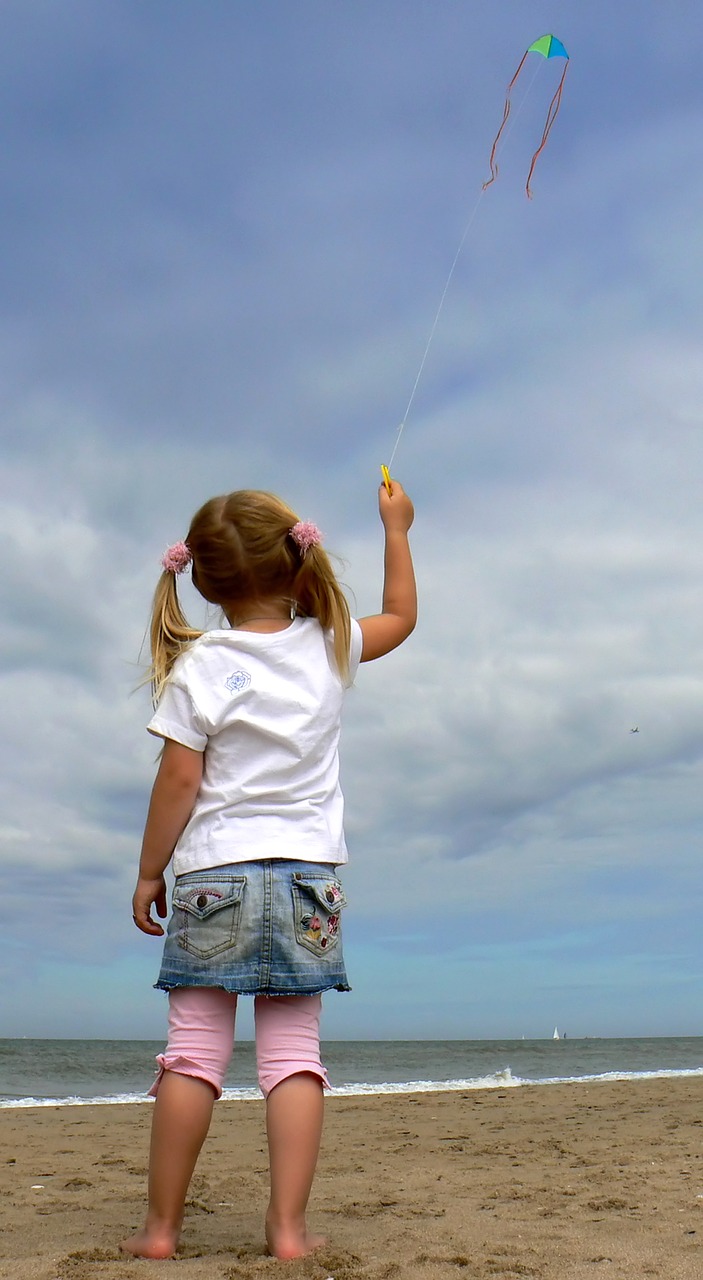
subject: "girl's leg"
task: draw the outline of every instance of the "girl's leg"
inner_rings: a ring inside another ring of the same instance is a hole
[[[206,988],[180,988],[171,992],[169,998],[169,1034],[166,1052],[159,1057],[161,1072],[151,1092],[156,1093],[151,1138],[148,1193],[148,1210],[144,1229],[123,1243],[123,1250],[139,1257],[162,1258],[173,1256],[179,1239],[186,1195],[199,1153],[209,1128],[215,1098],[220,1096],[225,1071],[232,1053],[236,997],[222,990]]]
[[[318,1159],[323,1117],[323,1087],[328,1082],[320,1060],[319,1029],[321,998],[317,996],[257,997],[255,1004],[257,1059],[260,1084],[266,1098],[271,1191],[266,1220],[266,1237],[270,1252],[278,1258],[289,1259],[306,1254],[324,1241],[307,1233],[305,1213]]]
[[[181,1230],[186,1195],[199,1153],[209,1128],[215,1096],[210,1084],[193,1076],[186,1076],[166,1070],[155,1104],[152,1124],[148,1184],[148,1209],[144,1229],[123,1243],[122,1249],[139,1257],[168,1258],[175,1254]]]

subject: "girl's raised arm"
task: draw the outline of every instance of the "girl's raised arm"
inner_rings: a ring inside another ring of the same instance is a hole
[[[380,657],[399,646],[413,630],[417,619],[417,600],[415,579],[408,535],[414,516],[413,504],[397,481],[391,481],[390,495],[383,483],[379,490],[379,509],[385,532],[384,581],[382,612],[359,620],[363,638],[361,662],[370,661]]]

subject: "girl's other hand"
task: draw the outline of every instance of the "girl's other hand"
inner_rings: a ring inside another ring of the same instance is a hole
[[[142,931],[151,935],[160,936],[164,934],[164,928],[151,918],[151,906],[155,906],[158,916],[163,919],[167,914],[166,884],[163,875],[152,879],[139,877],[132,903],[134,924]]]
[[[387,532],[396,531],[407,533],[413,523],[414,515],[414,508],[412,502],[397,480],[391,480],[391,493],[389,494],[384,482],[379,486],[379,508],[381,519]]]

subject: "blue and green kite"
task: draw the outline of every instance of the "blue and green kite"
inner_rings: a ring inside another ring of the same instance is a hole
[[[542,137],[539,145],[533,156],[526,183],[527,197],[532,198],[531,181],[536,163],[546,143],[560,107],[564,82],[569,63],[569,56],[562,42],[550,33],[534,41],[525,52],[507,89],[503,119],[493,144],[489,160],[491,176],[483,185],[484,190],[494,181],[498,174],[498,166],[496,162],[496,151],[511,110],[511,92],[530,53],[536,53],[547,59],[560,56],[566,60],[560,82],[549,107]]]

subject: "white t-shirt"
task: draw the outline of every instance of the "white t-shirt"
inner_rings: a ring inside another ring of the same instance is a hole
[[[176,845],[172,866],[176,875],[229,863],[278,857],[339,864],[348,861],[343,829],[343,800],[339,780],[338,742],[343,698],[356,673],[361,656],[362,636],[359,624],[352,619],[349,680],[344,684],[334,662],[332,633],[325,633],[316,619],[296,618],[286,630],[270,634],[228,629],[206,632],[178,658],[147,730],[204,754],[203,778],[190,819]]]

